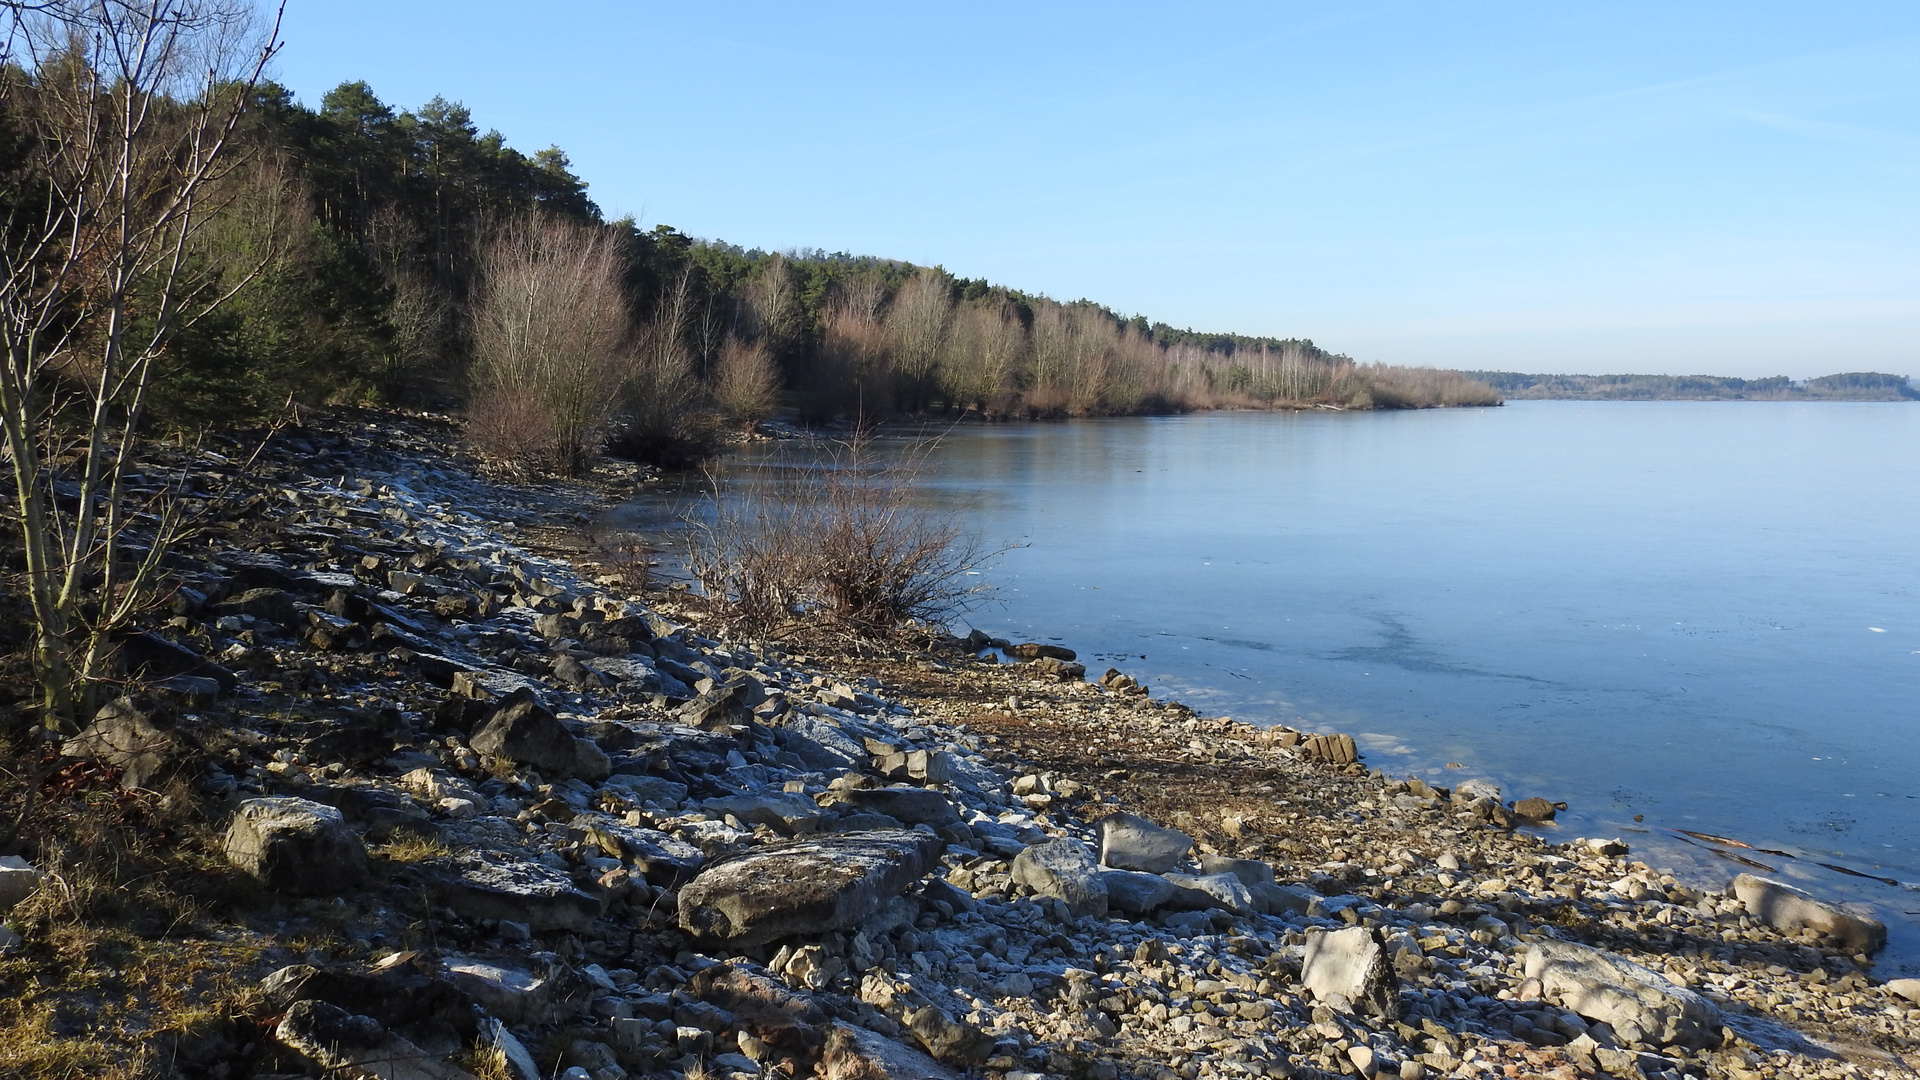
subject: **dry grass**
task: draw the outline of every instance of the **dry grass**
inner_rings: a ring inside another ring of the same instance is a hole
[[[45,885],[11,912],[6,922],[24,939],[21,946],[0,956],[0,1076],[25,1080],[164,1075],[176,1058],[232,1060],[249,1038],[246,1020],[272,939],[238,924],[238,913],[260,907],[265,899],[251,880],[231,870],[220,855],[220,831],[189,786],[181,782],[160,793],[122,793],[107,770],[74,767],[50,773],[38,767],[38,755],[14,749],[0,761],[0,812],[18,822],[17,849],[45,874]]]
[[[451,855],[453,850],[437,837],[409,836],[396,837],[384,844],[368,847],[368,854],[374,858],[397,864],[411,864]]]
[[[613,575],[630,595],[639,596],[651,589],[654,583],[654,571],[657,566],[660,553],[659,547],[637,534],[596,535],[592,540],[593,549],[589,556],[603,573]]]
[[[469,1051],[458,1063],[479,1080],[518,1080],[518,1074],[513,1070],[506,1052],[498,1046],[488,1046]]]

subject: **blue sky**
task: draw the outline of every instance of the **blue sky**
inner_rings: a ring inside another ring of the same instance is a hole
[[[460,101],[524,152],[560,144],[604,210],[754,247],[820,247],[908,259],[1064,299],[1086,297],[1181,326],[1310,338],[1364,360],[1537,371],[1643,371],[1758,376],[1872,369],[1920,375],[1920,4],[1821,3],[820,4],[290,0],[278,77],[310,105],[338,81],[365,78],[388,104],[415,108],[436,94]]]

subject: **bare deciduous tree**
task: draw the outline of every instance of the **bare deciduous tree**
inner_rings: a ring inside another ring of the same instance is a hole
[[[789,348],[800,332],[801,311],[800,299],[791,264],[785,256],[775,255],[765,261],[744,288],[738,316],[739,329],[743,337],[764,343],[772,353],[778,354]]]
[[[533,465],[571,476],[585,472],[618,410],[629,373],[630,315],[620,283],[623,255],[618,232],[603,226],[582,225],[533,213],[510,219],[487,241],[480,257],[478,295],[473,307],[473,394],[469,403],[470,435],[495,460],[517,467]]]
[[[703,312],[697,303],[692,267],[686,267],[661,298],[652,322],[642,328],[627,367],[620,401],[625,429],[619,440],[623,451],[642,458],[664,461],[699,457],[706,439],[701,383],[695,373],[694,343],[702,328]]]
[[[779,385],[778,372],[768,348],[762,343],[747,344],[730,339],[722,349],[712,387],[715,402],[730,418],[748,428],[772,414]]]
[[[960,408],[986,409],[995,397],[1008,387],[1025,349],[1025,332],[1009,303],[1003,302],[989,305],[966,304],[955,313],[940,364],[942,389],[950,403]]]
[[[436,285],[431,275],[409,256],[420,246],[417,231],[397,210],[389,206],[372,215],[368,230],[370,259],[393,293],[385,315],[391,338],[377,373],[384,392],[392,398],[423,370],[432,368],[442,357],[452,313],[446,294]]]
[[[921,269],[901,287],[888,311],[887,324],[891,340],[893,363],[906,399],[902,404],[916,411],[924,408],[937,379],[938,367],[953,313],[953,302],[949,293],[950,279],[944,272],[934,269]]]
[[[123,543],[133,518],[124,482],[135,463],[143,407],[170,341],[245,286],[250,274],[220,276],[192,258],[198,233],[212,216],[240,112],[278,45],[278,15],[262,35],[251,7],[235,0],[50,0],[0,4],[0,111],[25,143],[24,159],[10,178],[0,262],[0,335],[7,357],[0,383],[0,417],[25,561],[46,727],[67,730],[92,707],[95,688],[110,666],[114,635],[151,599],[172,527],[168,513],[140,552]]]

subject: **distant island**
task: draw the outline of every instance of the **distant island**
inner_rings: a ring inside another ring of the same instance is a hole
[[[1803,400],[1882,401],[1920,400],[1920,394],[1908,377],[1875,372],[1845,372],[1795,382],[1784,375],[1760,379],[1699,375],[1611,374],[1607,375],[1555,374],[1530,374],[1496,371],[1463,371],[1463,376],[1490,386],[1510,399],[1640,400]]]

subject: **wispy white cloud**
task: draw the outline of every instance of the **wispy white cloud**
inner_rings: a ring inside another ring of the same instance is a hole
[[[1733,114],[1768,128],[1818,141],[1871,146],[1883,149],[1909,151],[1920,149],[1920,139],[1910,134],[1884,131],[1854,125],[1783,114],[1738,110]]]

